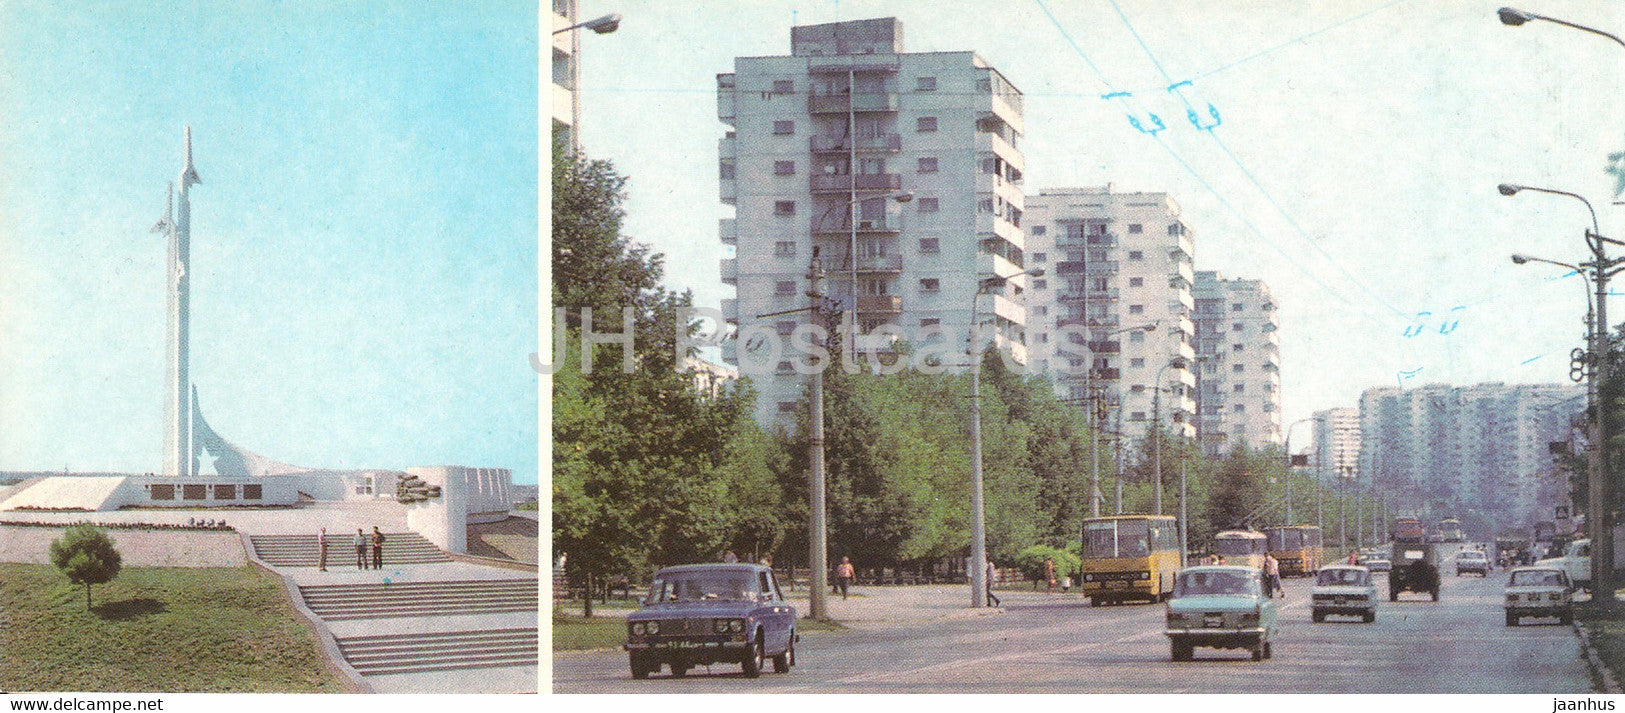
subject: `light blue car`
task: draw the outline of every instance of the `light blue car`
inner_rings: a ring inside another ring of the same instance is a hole
[[[1278,620],[1277,604],[1265,594],[1261,570],[1249,567],[1219,566],[1199,566],[1180,571],[1171,599],[1167,603],[1165,635],[1170,639],[1172,660],[1190,661],[1196,646],[1247,649],[1255,661],[1272,657],[1272,643]]]

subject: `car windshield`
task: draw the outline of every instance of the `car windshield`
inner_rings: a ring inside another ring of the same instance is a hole
[[[757,592],[749,572],[684,572],[666,574],[656,578],[651,585],[647,604],[687,601],[757,601]]]
[[[1509,586],[1565,586],[1564,577],[1562,572],[1554,570],[1532,570],[1530,571],[1522,571],[1513,573]]]
[[[1464,551],[1459,556],[1460,559],[1487,559],[1487,555],[1485,553],[1477,551]]]
[[[1192,571],[1181,574],[1174,595],[1176,597],[1203,595],[1257,595],[1260,589],[1258,576],[1229,571]]]
[[[1322,586],[1361,586],[1369,584],[1369,573],[1360,570],[1348,569],[1324,569],[1317,573],[1316,584]]]

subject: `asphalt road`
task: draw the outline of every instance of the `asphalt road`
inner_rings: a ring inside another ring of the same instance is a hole
[[[1573,631],[1550,620],[1527,620],[1523,627],[1506,628],[1501,607],[1506,572],[1494,572],[1488,579],[1445,577],[1440,603],[1407,593],[1398,603],[1382,602],[1374,625],[1337,617],[1320,624],[1310,622],[1308,579],[1289,580],[1272,660],[1255,663],[1241,650],[1196,649],[1196,662],[1172,663],[1162,628],[1163,606],[1125,605],[1091,608],[1076,598],[1021,592],[1004,593],[1005,611],[993,615],[906,622],[841,632],[808,632],[798,646],[798,665],[788,674],[763,673],[757,680],[742,679],[735,664],[694,669],[685,679],[672,679],[664,672],[643,681],[631,679],[624,651],[570,652],[555,655],[553,690],[562,693],[723,693],[727,692],[864,693],[944,692],[1271,693],[1586,693],[1592,685]]]

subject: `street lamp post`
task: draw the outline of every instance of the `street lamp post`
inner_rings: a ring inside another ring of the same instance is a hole
[[[1099,430],[1103,419],[1098,416],[1098,400],[1094,390],[1094,377],[1095,369],[1093,363],[1094,350],[1090,348],[1090,362],[1087,366],[1085,388],[1088,398],[1087,403],[1090,410],[1091,454],[1090,517],[1100,517],[1100,504],[1104,497],[1100,487],[1099,450]],[[1120,329],[1105,333],[1103,337],[1108,340],[1113,336],[1126,333],[1140,331],[1148,333],[1156,331],[1157,323],[1153,322],[1137,326]]]
[[[972,395],[971,405],[972,427],[972,528],[971,561],[972,608],[980,608],[986,604],[987,582],[986,573],[987,567],[984,496],[983,491],[984,472],[982,446],[981,419],[980,372],[983,354],[980,348],[977,302],[982,293],[1007,283],[1010,279],[1024,274],[1033,277],[1044,275],[1043,269],[1032,269],[1005,276],[995,276],[983,279],[979,282],[971,304],[970,335],[970,360]]]
[[[1286,526],[1293,526],[1292,490],[1293,455],[1290,447],[1292,432],[1295,427],[1303,423],[1323,420],[1316,417],[1307,417],[1294,422],[1287,427],[1286,432],[1285,444],[1287,464],[1286,477]]]
[[[1502,23],[1509,26],[1520,26],[1532,20],[1541,20],[1569,27],[1608,38],[1625,47],[1625,41],[1613,34],[1600,30],[1582,25],[1550,17],[1522,11],[1508,7],[1503,7],[1498,10],[1498,15]]]
[[[560,29],[552,31],[554,35],[578,29],[588,29],[598,34],[606,34],[614,32],[618,27],[622,19],[620,13],[613,13]]]
[[[1586,204],[1594,226],[1584,234],[1593,260],[1575,265],[1522,255],[1513,255],[1514,264],[1538,262],[1572,269],[1583,276],[1590,270],[1590,285],[1595,291],[1594,301],[1590,306],[1590,327],[1588,337],[1588,398],[1596,438],[1589,453],[1587,529],[1592,541],[1594,597],[1600,600],[1612,600],[1614,559],[1611,520],[1612,488],[1609,457],[1609,405],[1600,396],[1600,385],[1609,381],[1612,369],[1609,351],[1608,324],[1606,308],[1609,278],[1620,270],[1621,259],[1611,259],[1606,255],[1605,244],[1625,244],[1601,235],[1594,209],[1585,197],[1570,192],[1511,184],[1500,184],[1497,189],[1502,195],[1511,196],[1525,190],[1571,197]]]
[[[1155,483],[1155,512],[1159,515],[1163,513],[1163,474],[1160,454],[1161,450],[1160,446],[1163,436],[1160,419],[1160,395],[1162,391],[1162,375],[1169,368],[1184,370],[1185,366],[1184,360],[1176,357],[1158,370],[1153,387],[1155,391],[1153,395],[1154,406],[1151,434],[1154,439],[1153,444]]]

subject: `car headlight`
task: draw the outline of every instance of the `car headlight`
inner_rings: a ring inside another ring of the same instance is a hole
[[[657,621],[651,621],[647,623],[647,632],[652,635],[658,635],[660,632],[660,628]]]
[[[646,627],[644,623],[640,622],[631,624],[631,633],[636,636],[644,635],[646,631]]]
[[[1147,571],[1142,571],[1144,572],[1140,572],[1138,578],[1142,580],[1149,580],[1151,577],[1151,573]]]
[[[713,619],[713,631],[719,633],[724,633],[729,631],[729,620],[721,619]]]
[[[1095,578],[1094,574],[1090,573],[1083,574],[1083,581],[1090,582],[1094,582]]]

